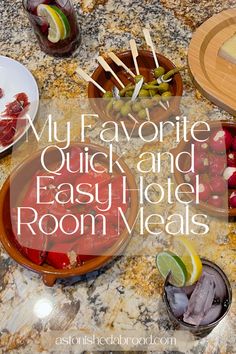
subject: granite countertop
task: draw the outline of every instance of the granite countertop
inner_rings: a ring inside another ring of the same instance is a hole
[[[59,282],[51,289],[44,286],[39,276],[19,266],[0,247],[0,352],[23,353],[59,353],[58,348],[52,345],[51,339],[56,335],[73,335],[93,334],[100,335],[125,333],[126,337],[133,333],[142,335],[151,332],[158,336],[168,333],[179,338],[177,350],[169,345],[155,351],[161,353],[180,353],[231,354],[235,353],[235,318],[236,314],[235,299],[235,232],[234,223],[228,225],[212,219],[211,232],[207,240],[198,241],[203,256],[217,262],[224,270],[232,283],[233,293],[233,305],[229,314],[207,338],[199,340],[188,339],[187,335],[175,332],[168,318],[161,296],[163,283],[155,268],[154,256],[121,256],[103,269],[78,279]],[[86,97],[86,85],[73,73],[78,64],[90,74],[96,68],[96,56],[109,50],[126,50],[128,41],[132,37],[136,37],[138,45],[145,46],[141,35],[142,27],[151,27],[155,34],[154,40],[160,52],[167,56],[177,65],[187,63],[187,49],[194,30],[203,22],[214,14],[235,5],[235,1],[229,0],[221,2],[217,0],[197,2],[193,0],[162,0],[158,1],[124,0],[116,2],[113,0],[103,1],[98,5],[81,5],[79,0],[74,0],[75,6],[82,29],[82,45],[69,59],[56,59],[48,56],[40,51],[33,33],[21,6],[21,0],[6,0],[0,4],[0,54],[18,60],[31,70],[39,85],[41,99],[69,99]],[[200,113],[211,110],[213,119],[235,119],[209,102],[195,89],[187,72],[183,76],[186,100],[186,106],[190,102],[197,105]],[[0,160],[0,184],[1,186],[14,167],[10,155]],[[46,318],[40,319],[32,309],[44,299],[52,310]],[[83,352],[82,348],[74,350],[69,345],[59,349],[64,353]],[[168,245],[168,240],[162,239],[156,244],[157,250]],[[91,136],[96,141],[98,132],[95,128]],[[128,157],[131,162],[136,154],[131,152]],[[134,147],[137,151],[140,147],[137,140]]]

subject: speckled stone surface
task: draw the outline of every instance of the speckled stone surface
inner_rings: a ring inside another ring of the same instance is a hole
[[[61,331],[65,334],[78,333],[96,334],[113,333],[144,333],[148,330],[157,335],[162,332],[173,334],[173,328],[168,318],[161,296],[163,283],[156,270],[154,257],[143,256],[129,257],[122,256],[103,269],[80,279],[58,283],[52,288],[45,287],[39,276],[17,265],[1,248],[0,263],[0,351],[15,353],[59,353],[58,348],[49,347],[49,339],[55,331]],[[194,29],[215,13],[235,5],[235,1],[228,0],[224,1],[164,0],[156,1],[126,0],[120,1],[108,0],[104,5],[90,6],[90,12],[83,11],[79,0],[74,0],[78,16],[82,29],[82,44],[70,59],[56,59],[48,56],[41,52],[22,8],[21,0],[5,0],[0,2],[0,54],[5,55],[18,60],[31,70],[38,82],[41,98],[77,98],[86,96],[86,85],[73,73],[78,64],[90,74],[96,68],[96,56],[109,50],[121,51],[127,48],[128,39],[135,37],[139,46],[144,46],[141,31],[142,26],[151,27],[155,34],[154,39],[159,51],[171,59],[177,65],[186,64],[187,49]],[[236,247],[235,236],[235,223],[227,226],[213,219],[211,226],[211,232],[206,241],[202,240],[197,242],[201,250],[201,255],[218,263],[228,275],[233,287],[233,305],[230,313],[207,338],[199,340],[189,340],[185,343],[179,341],[179,348],[172,349],[169,345],[156,351],[156,353],[227,354],[235,354],[235,321],[236,317],[235,296],[235,251]],[[197,105],[200,113],[210,110],[213,119],[235,119],[211,104],[197,92],[186,72],[183,76],[186,100],[184,105],[193,104]],[[36,317],[32,310],[36,302],[44,297],[53,302],[53,311],[48,318],[41,320]],[[11,162],[12,157],[8,156],[0,160],[0,184],[2,185],[14,166]],[[78,353],[82,351],[66,345],[61,353]],[[157,250],[169,243],[162,240],[157,245]],[[90,135],[96,141],[97,129]],[[131,164],[134,155],[130,154],[128,158]],[[134,146],[139,150],[139,142]]]

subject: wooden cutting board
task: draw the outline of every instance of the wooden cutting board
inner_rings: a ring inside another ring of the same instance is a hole
[[[188,61],[191,74],[197,87],[203,95],[214,103],[232,114],[236,115],[236,64],[233,64],[222,58],[218,54],[219,50],[225,41],[232,37],[236,32],[236,7],[222,12],[212,17],[200,26],[196,31],[191,41],[188,53]]]

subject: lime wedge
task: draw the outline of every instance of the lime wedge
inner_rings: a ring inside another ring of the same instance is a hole
[[[185,265],[187,270],[187,280],[186,285],[191,285],[195,283],[200,277],[202,273],[202,264],[201,260],[194,247],[192,243],[188,238],[184,236],[176,237],[176,238],[174,242],[174,250],[181,259]]]
[[[37,8],[37,15],[45,19],[49,25],[48,40],[53,43],[55,43],[59,42],[64,35],[64,27],[61,19],[57,13],[51,6],[44,4],[40,4]]]
[[[61,9],[54,5],[51,5],[51,8],[55,10],[55,11],[58,15],[60,18],[63,25],[64,33],[63,32],[63,37],[61,38],[62,40],[68,38],[70,34],[71,29],[70,28],[70,24],[66,16]]]
[[[185,266],[181,259],[178,256],[171,252],[167,251],[162,251],[164,252],[159,253],[156,258],[156,264],[159,271],[161,275],[162,275],[165,279],[170,272],[169,282],[173,285],[178,287],[182,287],[185,285],[187,277],[187,271]]]

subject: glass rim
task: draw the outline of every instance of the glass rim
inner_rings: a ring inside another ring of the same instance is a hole
[[[25,12],[26,11],[27,13],[31,13],[29,14],[36,17],[42,17],[37,15],[36,15],[29,12],[29,10],[26,5],[27,2],[30,2],[30,0],[22,0],[22,4]],[[63,9],[68,3],[73,7],[74,10],[73,2],[70,0],[65,0],[65,2],[64,6],[60,7]],[[42,3],[43,5],[43,2]]]

